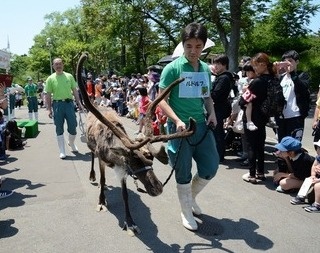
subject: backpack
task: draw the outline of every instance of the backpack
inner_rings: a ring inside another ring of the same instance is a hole
[[[7,122],[7,123],[5,131],[6,144],[6,148],[9,150],[15,150],[23,148],[24,145],[22,140],[21,137],[21,129],[18,128],[17,123],[15,120],[11,120]]]
[[[261,109],[262,112],[269,117],[272,117],[279,116],[283,118],[283,110],[286,106],[286,102],[285,98],[283,94],[283,90],[279,79],[275,77],[271,78],[273,79],[268,80],[267,89],[267,95],[266,99],[262,102]]]

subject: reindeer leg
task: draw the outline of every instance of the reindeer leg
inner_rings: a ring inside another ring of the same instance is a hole
[[[105,163],[99,159],[100,178],[100,188],[99,203],[97,207],[97,211],[107,211],[106,199],[104,191],[105,181],[106,183],[105,176]]]
[[[122,178],[121,183],[122,195],[124,203],[125,211],[125,220],[123,230],[127,230],[127,231],[130,236],[134,236],[136,234],[134,233],[140,234],[141,232],[141,231],[137,225],[134,222],[131,216],[130,210],[129,209],[128,194],[126,182],[126,178]]]
[[[89,177],[89,179],[91,182],[95,182],[96,181],[96,177],[94,169],[94,162],[95,156],[93,152],[91,152],[91,169]]]

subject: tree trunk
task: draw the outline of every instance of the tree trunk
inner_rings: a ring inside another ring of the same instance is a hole
[[[230,12],[230,18],[228,21],[227,17],[222,17],[219,9],[218,8],[218,0],[212,0],[212,11],[213,9],[212,16],[213,22],[216,26],[219,36],[224,48],[226,54],[229,58],[229,72],[238,72],[238,57],[240,37],[241,19],[241,8],[244,0],[229,0]],[[230,33],[228,33],[226,23],[230,26]]]

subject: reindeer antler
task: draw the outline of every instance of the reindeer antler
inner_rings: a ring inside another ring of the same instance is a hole
[[[97,119],[110,128],[110,129],[122,142],[127,148],[132,149],[137,149],[143,146],[150,141],[150,138],[146,138],[142,140],[140,141],[142,142],[133,142],[121,129],[117,127],[110,121],[100,113],[98,109],[90,102],[89,98],[85,89],[84,84],[82,77],[81,71],[83,67],[83,64],[88,57],[88,53],[86,52],[80,56],[77,66],[77,78],[79,89],[81,93],[83,100],[84,103],[87,109],[95,115]]]
[[[129,136],[100,113],[100,112],[90,101],[84,86],[84,81],[82,77],[81,71],[83,67],[83,63],[88,59],[88,53],[86,52],[80,56],[77,66],[77,79],[79,88],[85,105],[88,110],[95,115],[97,119],[110,128],[110,129],[122,142],[127,148],[131,150],[135,150],[140,148],[149,142],[157,142],[176,138],[180,138],[189,136],[193,134],[195,130],[195,122],[192,118],[190,121],[189,128],[183,131],[168,135],[153,136],[149,133],[147,133],[147,136],[139,140],[139,142],[135,142],[128,137]],[[147,111],[145,119],[146,123],[146,131],[149,132],[152,125],[152,117],[154,114],[157,105],[171,90],[175,86],[184,80],[184,78],[179,78],[168,86],[150,105]]]
[[[161,100],[165,98],[165,97],[172,89],[174,87],[183,81],[184,81],[185,78],[179,78],[170,84],[149,106],[146,112],[145,121],[145,136],[150,138],[151,143],[155,142],[171,140],[171,139],[187,137],[193,134],[195,130],[196,124],[194,119],[190,118],[189,125],[188,129],[186,129],[183,131],[167,135],[163,135],[153,136],[153,131],[152,122],[156,107]]]

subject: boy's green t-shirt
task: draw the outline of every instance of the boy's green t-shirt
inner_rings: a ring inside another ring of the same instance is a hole
[[[204,122],[205,120],[203,98],[183,98],[179,97],[179,85],[176,85],[171,91],[168,101],[168,103],[173,110],[176,114],[184,123],[188,123],[191,116],[194,119],[199,123]],[[181,77],[181,72],[195,72],[192,66],[188,61],[185,56],[182,56],[165,66],[162,72],[160,79],[159,88],[164,89],[170,85],[174,81]],[[211,73],[209,68],[207,64],[203,61],[199,61],[200,63],[199,68],[199,72],[207,72],[209,77],[208,80],[211,80]],[[209,85],[211,90],[212,87],[211,82]]]

